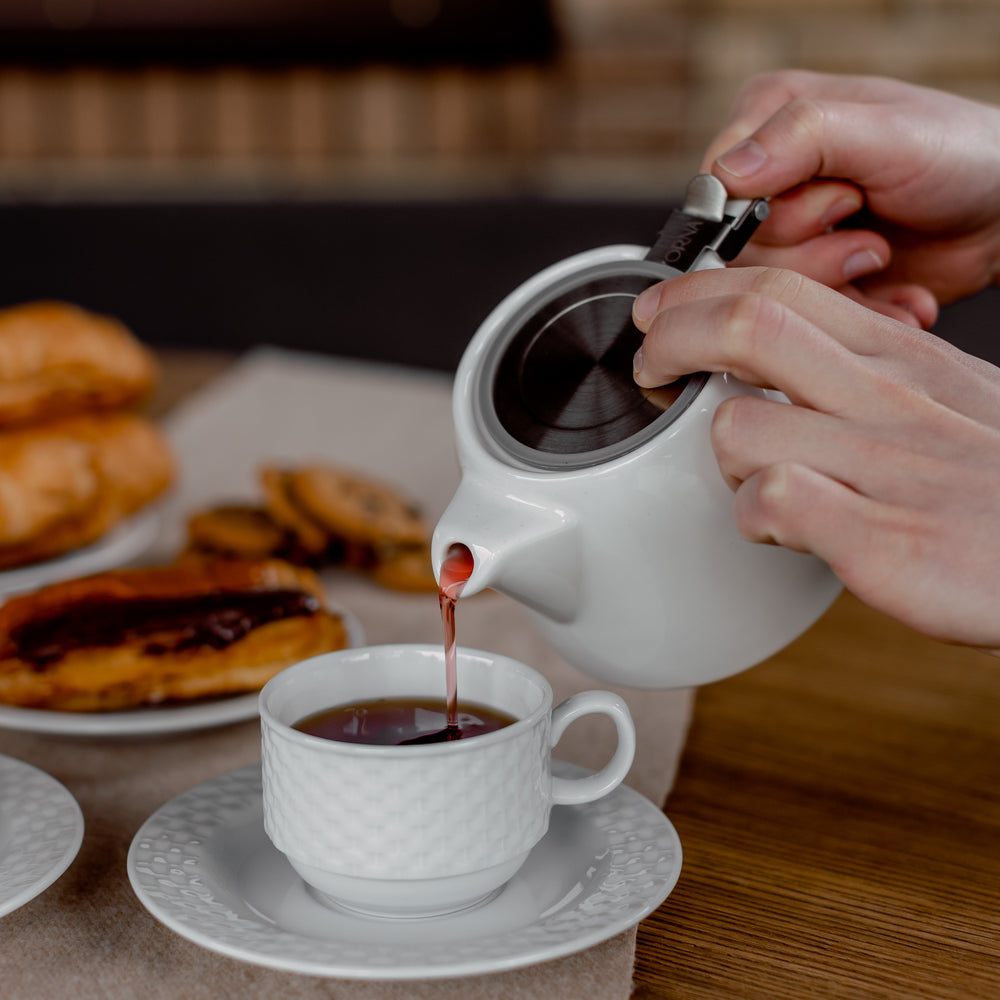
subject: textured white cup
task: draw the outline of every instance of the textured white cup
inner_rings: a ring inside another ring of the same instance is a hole
[[[612,692],[590,691],[572,696],[553,710],[551,688],[542,675],[516,660],[497,654],[460,648],[458,663],[459,697],[511,713],[518,721],[492,733],[451,742],[411,746],[382,746],[337,742],[303,733],[291,727],[306,716],[333,706],[376,697],[444,696],[444,649],[433,645],[394,644],[339,651],[304,660],[273,677],[261,692],[263,796],[265,831],[305,882],[324,897],[349,908],[378,915],[419,916],[449,912],[475,904],[506,884],[546,832],[552,804],[589,802],[610,792],[625,778],[635,753],[635,729],[626,703]],[[551,749],[571,721],[590,712],[611,716],[619,742],[609,763],[598,773],[574,780],[551,776]]]

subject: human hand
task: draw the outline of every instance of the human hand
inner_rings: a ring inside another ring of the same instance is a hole
[[[703,169],[720,177],[732,197],[770,197],[770,215],[738,262],[793,268],[901,321],[930,328],[937,316],[937,306],[977,291],[996,280],[1000,265],[1000,110],[949,94],[888,79],[785,71],[752,78],[739,90],[727,122],[706,153]],[[831,228],[845,222],[854,228]]]
[[[759,268],[733,268],[688,274],[651,287],[636,300],[633,319],[646,336],[637,363],[636,382],[651,388],[693,371],[729,372],[750,384],[782,390],[791,403],[739,395],[720,404],[712,426],[712,442],[722,473],[735,491],[734,516],[744,537],[815,554],[827,561],[846,587],[870,605],[935,638],[976,646],[1000,646],[1000,371],[929,334],[872,311],[817,282],[790,271]]]

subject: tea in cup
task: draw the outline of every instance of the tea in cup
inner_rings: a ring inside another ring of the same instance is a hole
[[[586,803],[610,793],[625,778],[635,754],[635,730],[627,705],[618,695],[603,691],[580,692],[553,708],[552,688],[539,672],[504,655],[466,649],[458,650],[460,734],[440,739],[446,713],[443,699],[444,650],[436,645],[394,644],[335,651],[295,664],[273,677],[261,691],[263,800],[265,833],[320,899],[359,912],[382,916],[424,916],[457,911],[491,897],[515,874],[547,831],[552,805]],[[591,712],[610,716],[616,727],[617,745],[609,762],[597,773],[575,779],[551,775],[552,749],[570,722]]]

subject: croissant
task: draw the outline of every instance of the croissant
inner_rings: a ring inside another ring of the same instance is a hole
[[[34,427],[0,433],[0,570],[25,565],[62,554],[96,541],[122,520],[163,494],[175,478],[175,464],[169,445],[156,426],[142,417],[124,412],[69,418]]]
[[[118,321],[63,302],[40,301],[0,309],[0,428],[38,422],[81,412],[130,407],[145,399],[155,385],[157,369],[153,355]]]
[[[312,571],[277,560],[246,561],[189,559],[169,566],[111,571],[51,585],[8,600],[0,609],[0,702],[25,707],[73,711],[106,711],[165,702],[237,694],[259,689],[273,674],[297,661],[347,645],[347,633],[342,616],[326,608],[322,586]]]

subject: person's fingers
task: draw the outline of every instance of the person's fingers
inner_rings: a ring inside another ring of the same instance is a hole
[[[730,107],[728,119],[706,149],[701,166],[702,172],[710,172],[717,157],[752,134],[788,101],[796,97],[799,85],[796,77],[783,74],[768,74],[751,78],[737,92]]]
[[[916,283],[891,280],[884,274],[891,250],[887,241],[878,234],[860,230],[841,230],[814,237],[794,247],[762,244],[753,241],[745,247],[735,262],[735,266],[783,268],[794,271],[837,290],[870,309],[909,325],[928,330],[936,323],[939,313],[938,300],[929,289]]]
[[[703,171],[709,171],[716,158],[744,139],[751,135],[788,102],[801,97],[827,98],[842,101],[872,102],[896,89],[895,82],[878,78],[819,73],[800,70],[787,70],[761,74],[750,78],[740,88],[733,100],[726,123],[707,148],[702,164]]]
[[[981,646],[995,646],[996,629],[992,627],[995,604],[995,562],[990,545],[967,551],[968,537],[962,530],[962,518],[951,513],[887,503],[861,495],[849,487],[803,465],[789,462],[765,467],[742,484],[735,494],[734,513],[739,530],[747,540],[778,544],[799,552],[810,552],[827,562],[844,585],[862,601],[933,638]],[[963,546],[962,560],[955,559],[955,546]]]
[[[855,549],[864,553],[872,543],[870,535],[873,510],[879,504],[844,485],[807,466],[790,461],[784,461],[763,468],[744,480],[736,492],[734,514],[742,536],[751,541],[780,545],[798,551],[816,554],[832,565],[836,560],[843,569],[852,560],[841,553]]]
[[[999,194],[990,179],[1000,148],[1000,109],[927,88],[878,77],[856,77],[783,70],[752,79],[737,94],[728,121],[708,147],[702,169],[721,179],[731,197],[768,197],[772,213],[755,235],[756,244],[793,245],[815,235],[824,216],[833,220],[852,207],[851,201],[839,206],[830,184],[840,183],[863,191],[868,219],[840,219],[881,234],[893,248],[886,279],[924,286],[944,305],[993,283],[1000,249]],[[952,137],[943,147],[942,134]]]
[[[793,246],[763,245],[752,242],[745,247],[735,262],[739,266],[763,266],[792,270],[832,288],[836,288],[882,271],[890,259],[891,250],[886,240],[877,234],[865,231],[843,230],[819,235]]]
[[[899,587],[899,575],[913,572],[915,548],[928,531],[928,519],[922,512],[876,501],[808,467],[790,461],[766,467],[742,483],[735,495],[734,514],[741,535],[751,541],[777,544],[796,551],[812,553],[827,562],[844,585],[863,600],[907,622],[916,612],[913,593]]]
[[[829,77],[807,73],[781,75],[762,84],[759,93],[749,89],[740,95],[729,121],[711,146],[706,158],[712,157],[710,169],[736,198],[776,195],[817,177],[850,179],[865,190],[893,188],[898,196],[901,187],[913,179],[919,168],[912,156],[887,155],[887,151],[913,147],[912,119],[890,100],[876,100],[880,92],[891,93],[891,84],[873,79]]]
[[[842,346],[865,355],[896,336],[888,324],[845,296],[794,271],[765,268],[732,268],[691,273],[649,287],[633,303],[633,321],[647,336],[644,345],[651,371],[638,384],[653,387],[648,380],[659,363],[665,365],[663,373],[674,377],[699,370],[751,372],[773,384],[799,382],[794,378],[784,378],[786,363],[806,352],[826,355]]]
[[[864,195],[856,186],[848,182],[833,180],[817,180],[797,187],[769,199],[769,214],[756,231],[753,238],[755,242],[767,245],[792,246],[829,231],[861,210],[864,205]]]
[[[880,226],[879,231],[889,242],[893,249],[892,259],[884,275],[885,282],[920,285],[931,292],[939,305],[944,305],[977,292],[995,281],[997,254],[989,249],[987,244],[992,237],[982,232],[938,238],[917,238],[911,233],[889,226]],[[995,226],[1000,232],[1000,221]]]
[[[839,409],[863,387],[867,379],[859,357],[807,318],[773,297],[760,294],[744,293],[684,301],[658,313],[649,325],[643,344],[634,361],[634,378],[639,386],[650,389],[692,371],[728,372],[747,383],[765,387],[781,387],[794,402],[824,410]],[[861,308],[845,300],[853,308]]]
[[[939,314],[938,301],[929,289],[916,284],[888,281],[878,276],[862,281],[857,288],[844,288],[838,289],[867,307],[912,326],[930,330],[937,321]]]
[[[712,443],[719,467],[730,487],[734,489],[765,467],[787,461],[813,469],[861,494],[885,502],[922,507],[932,506],[952,485],[948,465],[954,457],[954,439],[921,437],[915,449],[908,426],[866,428],[842,417],[755,396],[734,396],[723,401],[716,410],[711,429]]]
[[[634,361],[635,379],[640,387],[652,388],[694,371],[728,372],[751,385],[779,388],[794,401],[834,414],[853,407],[881,420],[913,406],[909,396],[931,398],[953,409],[995,427],[999,416],[977,401],[993,398],[980,382],[991,382],[972,359],[936,336],[867,309],[846,295],[790,271],[761,268],[730,268],[693,273],[653,285],[634,300],[633,321],[646,335]]]
[[[803,99],[797,99],[780,109],[751,137],[743,140],[715,160],[711,170],[725,185],[730,194],[741,197],[774,195],[819,176],[845,177],[868,188],[885,168],[885,157],[876,157],[887,126],[880,121],[884,115],[866,115],[855,107],[823,105]]]
[[[902,304],[898,304],[867,296],[858,289],[852,286],[843,286],[839,291],[856,302],[868,309],[879,314],[918,329],[927,329],[920,319],[908,308]]]

